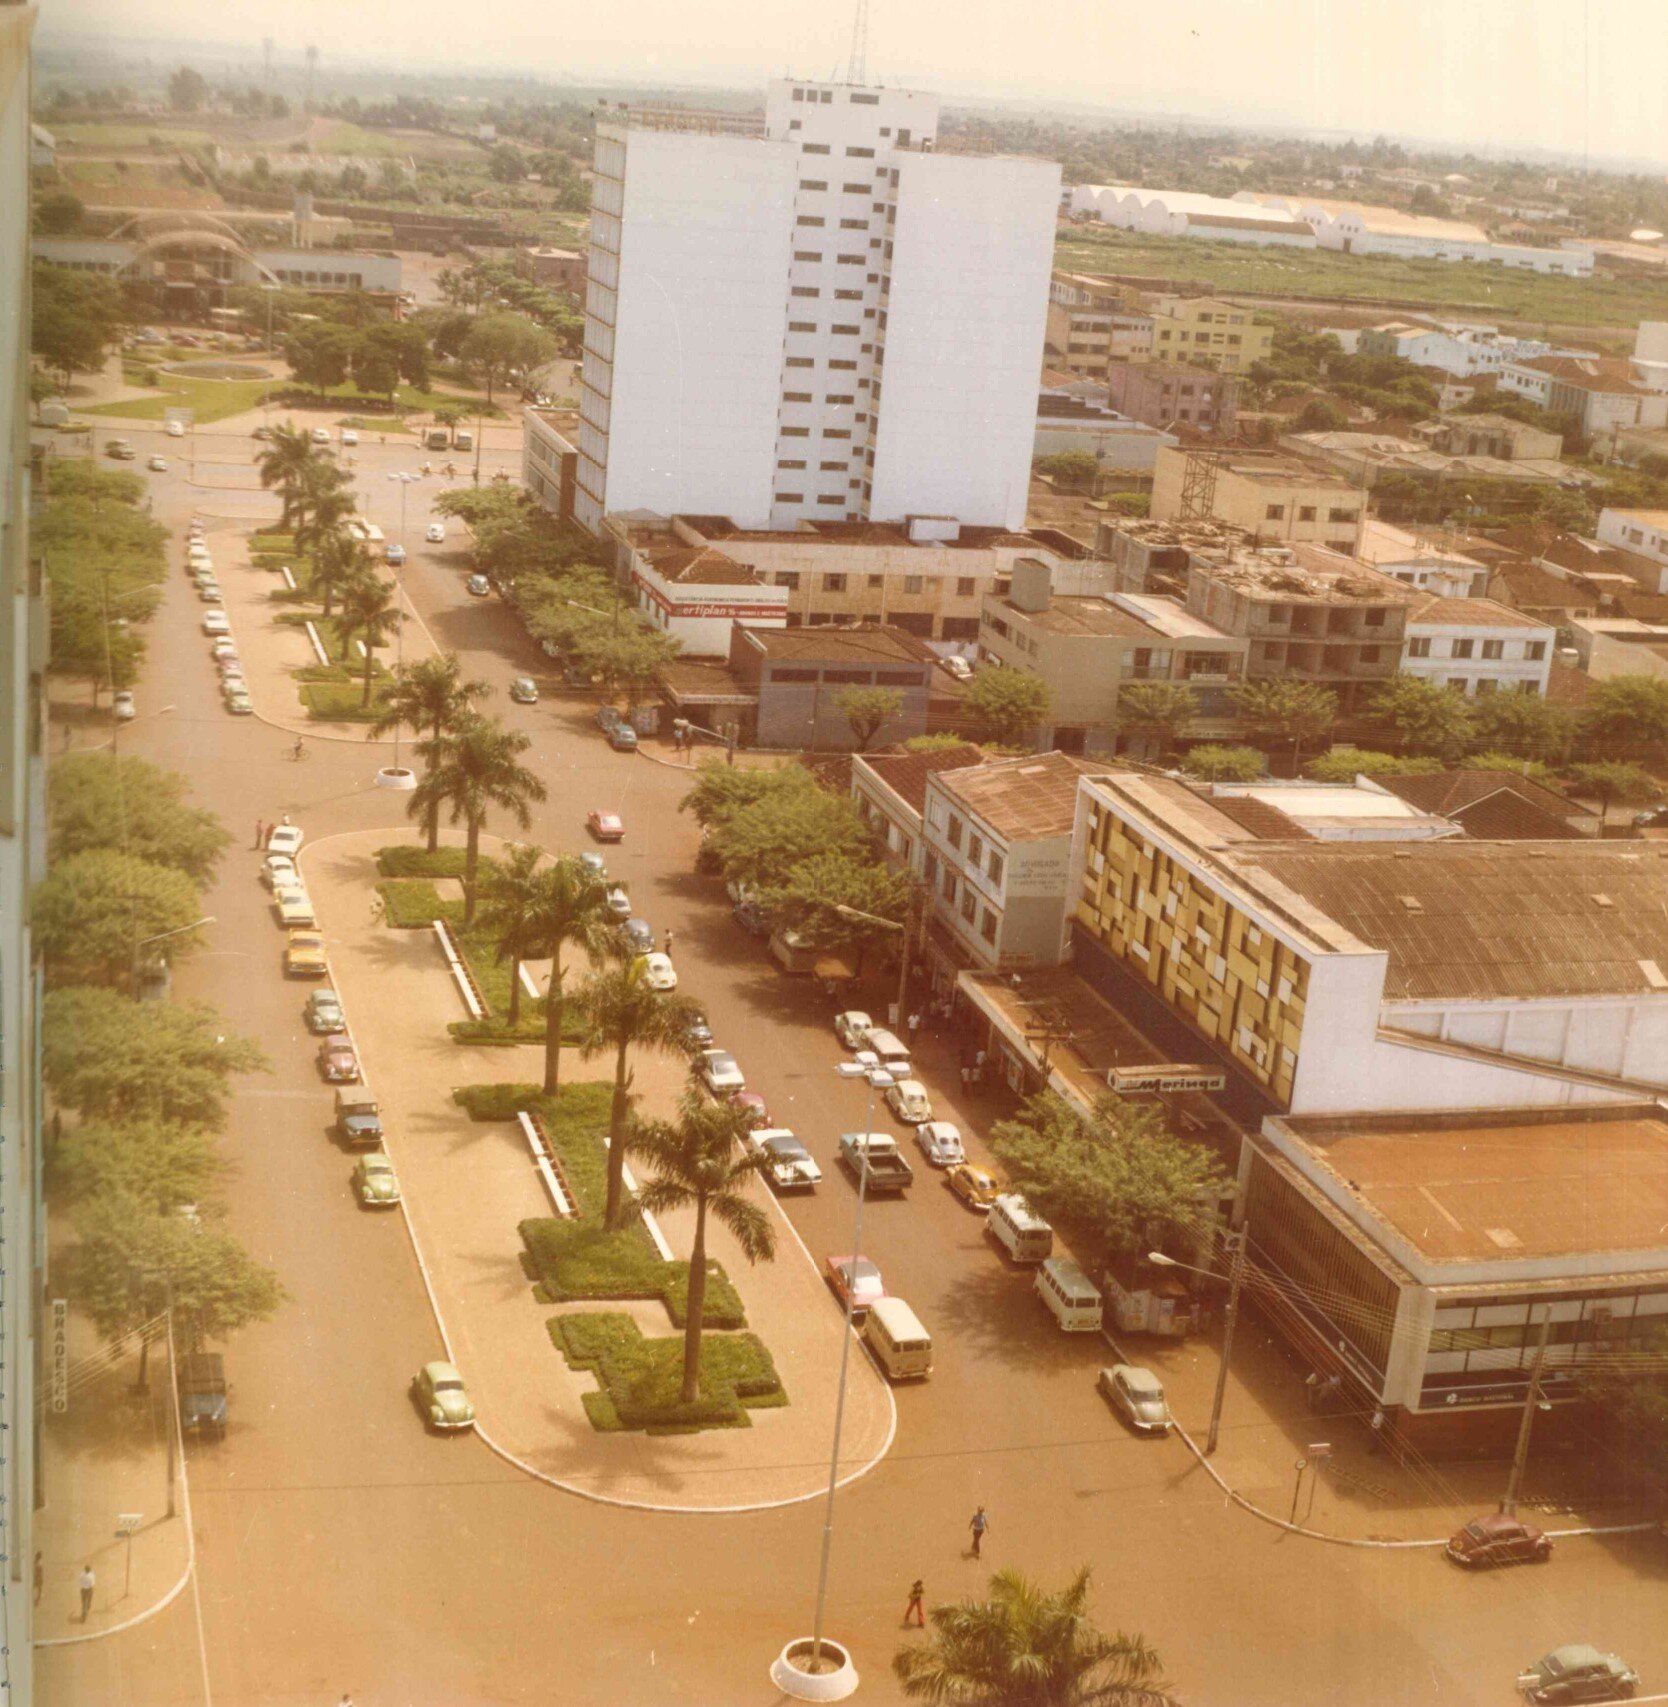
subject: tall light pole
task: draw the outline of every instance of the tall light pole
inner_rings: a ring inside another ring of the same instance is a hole
[[[215,916],[204,916],[191,923],[140,939],[135,940],[132,951],[131,976],[134,998],[139,1000],[139,985],[140,953],[143,948],[158,942],[189,933],[203,927],[215,924],[217,920]]]
[[[1225,1240],[1231,1251],[1228,1300],[1224,1317],[1223,1340],[1205,1451],[1206,1455],[1214,1454],[1217,1448],[1231,1352],[1238,1312],[1246,1257],[1247,1231],[1242,1227],[1239,1232],[1227,1234]],[[1215,1271],[1180,1262],[1161,1252],[1148,1252],[1148,1261],[1160,1267],[1185,1269],[1220,1279]]]
[[[1551,1322],[1551,1311],[1547,1307],[1540,1325],[1540,1332],[1506,1491],[1499,1504],[1499,1512],[1504,1515],[1514,1515],[1526,1466],[1533,1422],[1537,1411],[1550,1409],[1550,1405],[1542,1398],[1542,1387]]]
[[[403,580],[406,551],[406,496],[409,485],[422,479],[420,474],[404,471],[389,472],[387,479],[398,483],[400,498],[399,546],[400,558],[395,567],[396,641],[396,680],[403,672],[403,639],[405,623]],[[401,764],[401,723],[394,723],[394,765],[378,770],[376,779],[379,785],[392,788],[410,788],[415,786],[415,774]]]

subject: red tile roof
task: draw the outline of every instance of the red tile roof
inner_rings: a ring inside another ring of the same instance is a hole
[[[923,809],[928,775],[984,763],[986,756],[983,750],[971,743],[956,747],[919,752],[860,755],[862,762],[872,770],[876,777],[918,813]]]
[[[1542,627],[1547,626],[1517,610],[1488,598],[1456,598],[1433,596],[1408,611],[1408,624],[1474,627]]]

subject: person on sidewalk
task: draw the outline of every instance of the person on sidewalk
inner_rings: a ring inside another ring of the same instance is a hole
[[[96,1586],[96,1577],[91,1565],[86,1564],[79,1578],[79,1586],[81,1609],[81,1621],[85,1624],[89,1619]]]
[[[674,933],[670,928],[664,933],[663,951],[667,956],[671,956],[674,940]]]
[[[913,1048],[917,1040],[921,1023],[921,1016],[918,1010],[909,1014],[906,1022],[910,1043]]]
[[[989,1526],[989,1521],[984,1507],[980,1505],[976,1510],[969,1525],[972,1536],[972,1558],[979,1559],[982,1555],[982,1539]]]
[[[266,828],[262,820],[257,819],[255,830],[255,848],[259,850],[264,847]]]
[[[917,1626],[924,1628],[926,1623],[924,1612],[924,1580],[918,1578],[912,1584],[903,1622],[905,1627],[911,1623],[912,1613]]]
[[[1386,1420],[1385,1411],[1381,1408],[1375,1408],[1370,1421],[1369,1455],[1377,1456],[1383,1449],[1383,1432]]]

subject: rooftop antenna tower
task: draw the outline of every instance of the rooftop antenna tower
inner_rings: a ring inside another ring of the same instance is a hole
[[[868,40],[869,14],[869,0],[856,0],[853,32],[847,79],[849,84],[860,85],[866,83],[866,59]]]

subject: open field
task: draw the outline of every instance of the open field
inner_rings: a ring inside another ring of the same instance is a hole
[[[79,412],[91,416],[110,416],[136,420],[161,420],[169,407],[190,407],[198,424],[205,425],[258,408],[264,391],[285,389],[294,383],[290,380],[212,380],[165,374],[161,376],[162,389],[154,396],[91,406]],[[402,384],[396,398],[403,410],[424,413],[446,403],[473,402],[473,395],[455,392],[424,392]],[[351,418],[364,431],[389,432],[403,430],[403,419],[398,416]],[[346,407],[367,399],[350,384],[331,390]],[[288,406],[276,406],[283,413],[307,413]]]
[[[154,142],[170,150],[195,148],[214,140],[206,130],[159,121],[153,124],[111,123],[72,123],[51,125],[51,131],[60,146],[78,149],[144,149]]]
[[[1128,274],[1196,283],[1223,291],[1434,305],[1483,316],[1492,321],[1517,321],[1535,327],[1551,325],[1630,328],[1663,312],[1664,289],[1660,281],[1607,278],[1579,279],[1543,276],[1496,267],[1354,255],[1325,250],[1306,251],[1135,234],[1076,224],[1059,227],[1055,265],[1066,270]]]

